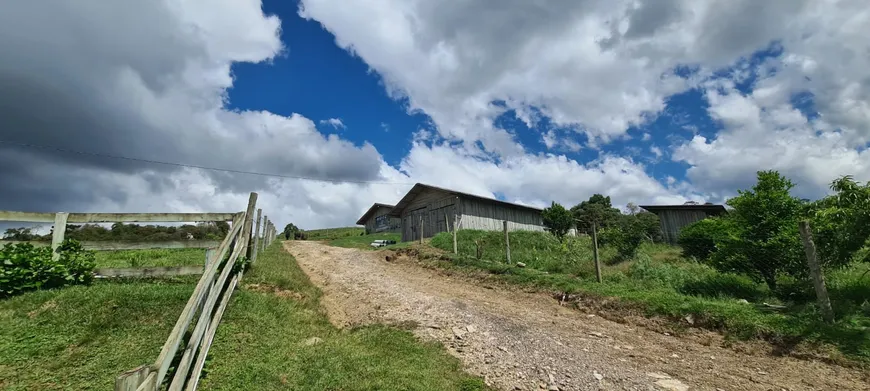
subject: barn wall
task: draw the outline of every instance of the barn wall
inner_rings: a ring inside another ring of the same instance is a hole
[[[419,240],[422,219],[423,238],[435,236],[438,232],[446,232],[448,223],[452,229],[457,211],[458,198],[450,193],[434,189],[425,189],[412,200],[402,213],[401,223],[402,241]]]
[[[668,243],[676,244],[681,229],[687,225],[706,218],[707,214],[703,211],[697,210],[661,210],[656,213],[659,217],[664,238]]]
[[[514,207],[500,203],[470,198],[463,198],[461,208],[462,212],[461,223],[461,229],[498,230],[503,230],[503,221],[509,221],[508,230],[544,231],[541,212],[522,208]]]
[[[377,224],[378,220],[378,217],[388,214],[391,210],[391,208],[383,207],[378,207],[376,211],[366,220],[365,229],[366,234],[379,233],[397,233],[401,232],[401,218],[386,218],[388,221],[379,225]]]

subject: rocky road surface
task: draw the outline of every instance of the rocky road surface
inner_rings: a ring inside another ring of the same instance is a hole
[[[401,258],[387,262],[384,253],[331,247],[316,242],[288,241],[285,246],[316,285],[324,291],[322,301],[333,323],[341,327],[373,323],[400,324],[411,327],[420,338],[442,342],[450,353],[460,358],[469,372],[483,377],[488,385],[504,390],[869,390],[868,373],[855,369],[757,352],[743,353],[716,343],[705,343],[667,335],[641,327],[634,327],[568,308],[545,294],[529,293],[502,287],[487,287],[463,277],[451,277]]]

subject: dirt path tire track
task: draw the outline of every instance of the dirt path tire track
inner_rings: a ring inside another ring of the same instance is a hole
[[[409,262],[386,262],[382,253],[331,247],[316,242],[290,241],[284,245],[316,285],[324,291],[322,301],[333,323],[341,327],[379,322],[415,325],[414,333],[425,339],[440,341],[453,354],[461,359],[469,372],[483,376],[488,384],[503,390],[683,390],[868,390],[867,372],[787,357],[742,353],[713,344],[707,345],[610,321],[563,307],[546,295],[483,287],[462,279],[452,278]]]

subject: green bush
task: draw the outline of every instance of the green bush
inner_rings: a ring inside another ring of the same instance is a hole
[[[638,220],[637,215],[621,215],[614,226],[602,229],[599,236],[601,244],[615,248],[617,253],[617,258],[621,261],[634,259],[641,244],[648,236],[645,228]]]
[[[727,237],[732,230],[732,221],[725,217],[710,217],[690,224],[682,228],[679,234],[678,243],[683,250],[683,256],[701,261],[707,260],[716,249],[716,243]]]
[[[29,290],[44,289],[76,284],[86,284],[91,282],[93,276],[92,271],[95,264],[95,257],[93,252],[84,250],[78,241],[67,239],[58,249],[60,256],[57,261],[52,260],[52,252],[50,247],[36,247],[29,243],[7,244],[0,250],[0,296],[4,297],[18,294]]]
[[[755,302],[763,300],[769,296],[769,292],[761,285],[744,276],[728,273],[713,273],[706,274],[699,278],[694,278],[687,281],[677,289],[683,294],[713,298],[729,297],[748,300]]]

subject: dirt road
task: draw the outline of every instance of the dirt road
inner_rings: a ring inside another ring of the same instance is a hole
[[[485,287],[462,278],[446,276],[406,260],[387,262],[382,253],[331,247],[314,242],[294,241],[284,243],[314,283],[324,291],[323,302],[334,324],[345,326],[378,322],[411,325],[418,336],[443,343],[450,352],[461,359],[469,372],[483,376],[489,385],[506,390],[823,390],[868,390],[867,374],[857,370],[785,357],[741,353],[714,343],[708,345],[622,324],[560,306],[558,302],[545,295]]]

